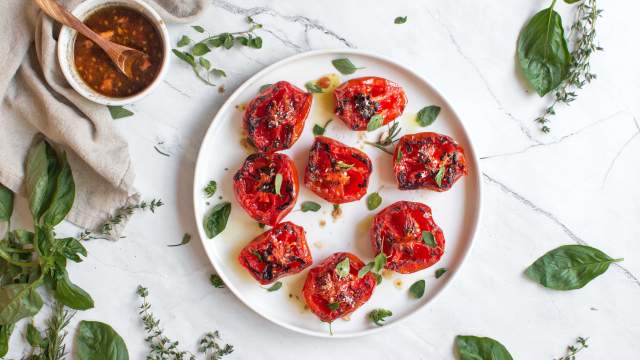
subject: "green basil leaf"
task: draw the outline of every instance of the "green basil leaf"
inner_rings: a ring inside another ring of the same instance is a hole
[[[444,177],[445,171],[446,169],[444,164],[442,164],[439,169],[438,172],[435,177],[435,181],[439,188],[440,187],[442,186],[442,181]]]
[[[422,231],[422,239],[425,244],[429,247],[433,248],[437,247],[437,244],[434,237],[433,233],[429,231]]]
[[[35,222],[38,223],[42,215],[47,209],[52,195],[55,189],[55,177],[58,170],[56,155],[52,147],[46,141],[41,140],[33,147],[28,152],[26,164],[26,189],[30,209]]]
[[[340,59],[336,59],[332,60],[332,63],[335,68],[341,73],[345,75],[349,75],[355,73],[358,69],[364,69],[360,67],[356,67],[348,58],[338,58]]]
[[[335,303],[331,303],[327,304],[328,308],[332,311],[338,310],[339,306],[339,303],[337,302],[333,302]]]
[[[381,284],[382,280],[382,276],[380,274],[376,273],[374,273],[375,278],[376,276],[376,281],[377,285]]]
[[[211,72],[214,76],[221,77],[226,77],[227,75],[225,71],[221,69],[217,68],[213,68],[212,70],[211,68]]]
[[[374,263],[373,272],[378,273],[383,269],[387,262],[387,258],[385,254],[383,252],[379,252],[374,259]]]
[[[358,272],[358,278],[362,278],[363,277],[373,269],[374,263],[375,262],[369,262],[369,263],[362,267]]]
[[[178,48],[179,47],[183,47],[187,45],[192,41],[188,36],[184,35],[183,35],[177,43]]]
[[[0,221],[8,221],[13,213],[14,203],[14,196],[13,192],[1,184],[0,185]]]
[[[108,109],[113,120],[116,120],[122,118],[128,117],[133,115],[135,114],[131,111],[127,109],[122,106],[117,106],[107,105]]]
[[[76,335],[75,350],[77,360],[129,360],[129,355],[125,342],[112,327],[104,323],[95,321],[86,321],[82,320],[79,324]]]
[[[282,286],[282,282],[278,281],[275,283],[270,287],[266,289],[269,292],[273,292],[279,290]]]
[[[209,70],[211,66],[211,65],[208,59],[204,58],[205,57],[200,57],[199,60],[198,59],[200,65],[207,70]]]
[[[455,339],[455,346],[460,356],[460,360],[513,360],[512,356],[502,344],[495,340],[487,337],[465,336],[458,335]]]
[[[321,205],[315,202],[311,201],[306,201],[301,204],[301,211],[304,212],[309,212],[307,211],[315,212],[319,211],[321,209]]]
[[[389,317],[393,315],[391,311],[386,309],[375,309],[369,314],[369,318],[378,326],[383,326],[383,322],[385,321],[387,317]]]
[[[400,148],[399,147],[396,158],[396,162],[399,162],[402,158],[403,154],[402,153],[402,149]]]
[[[252,48],[258,49],[262,48],[262,38],[260,37],[256,37],[254,38],[249,40],[248,45]]]
[[[65,270],[63,273],[56,276],[55,281],[55,298],[63,304],[73,309],[80,310],[86,310],[94,307],[94,302],[90,295],[78,286],[71,282]]]
[[[350,272],[350,262],[349,257],[345,257],[343,260],[336,264],[336,272],[339,278],[343,278],[347,276]]]
[[[374,210],[380,206],[382,201],[382,197],[376,192],[375,192],[368,195],[367,200],[367,207],[370,211]]]
[[[275,194],[277,195],[281,195],[281,190],[283,179],[283,178],[282,174],[278,173],[275,177],[274,184]]]
[[[210,279],[210,284],[216,288],[224,288],[225,286],[225,284],[221,277],[217,274],[211,274]]]
[[[204,221],[204,229],[206,234],[209,239],[213,238],[223,231],[226,227],[231,210],[231,202],[223,202],[218,204],[217,204],[205,218]]]
[[[368,123],[367,126],[367,130],[368,132],[373,131],[377,129],[383,125],[383,123],[384,119],[382,115],[376,114],[370,118]]]
[[[208,40],[208,44],[212,47],[219,47],[223,45],[225,39],[224,34],[220,34]]]
[[[33,348],[39,347],[42,343],[42,337],[40,333],[36,327],[31,323],[29,323],[28,325],[27,323],[26,336],[27,341]]]
[[[394,19],[394,23],[397,24],[402,24],[406,23],[407,19],[407,16],[403,16],[405,17],[397,17]]]
[[[58,244],[58,251],[60,251],[64,257],[75,262],[81,262],[82,258],[78,255],[87,256],[87,250],[77,239],[69,237],[70,238],[57,239],[56,241]]]
[[[59,158],[59,163],[60,170],[56,176],[54,189],[51,197],[49,206],[43,214],[43,224],[51,228],[60,223],[66,216],[72,207],[75,197],[75,184],[70,166],[68,164],[66,155],[64,152]]]
[[[592,247],[581,245],[564,245],[548,252],[538,259],[530,266],[525,271],[526,276],[547,288],[558,290],[570,290],[582,288],[592,280],[606,271],[611,263],[622,261],[622,259],[613,259],[601,251]]]
[[[322,88],[315,83],[313,82],[309,82],[305,83],[305,88],[311,93],[322,93]]]
[[[557,87],[566,77],[572,60],[568,48],[564,33],[561,16],[550,7],[537,13],[522,30],[518,39],[517,54],[520,67],[525,77],[541,98]]]
[[[37,284],[33,283],[29,284],[12,284],[4,286],[0,288],[0,325],[7,325],[12,324],[23,318],[30,317],[38,313],[43,304],[42,299],[36,290]]]
[[[440,268],[436,270],[435,274],[435,278],[437,279],[439,278],[447,272],[447,269],[445,268]]]
[[[191,50],[192,55],[195,56],[201,56],[209,52],[210,52],[210,50],[208,46],[206,44],[202,43],[196,43]]]
[[[435,121],[439,114],[441,110],[440,106],[433,105],[422,108],[419,112],[418,111],[416,120],[420,126],[425,127],[431,125]]]
[[[11,237],[14,243],[21,246],[29,244],[34,244],[34,233],[26,230],[20,229],[16,229],[11,232]]]
[[[233,45],[234,39],[233,35],[227,33],[224,37],[223,46],[227,49],[229,49],[234,46]]]
[[[201,26],[195,25],[197,26],[192,26],[193,29],[199,33],[204,33],[205,31],[205,29]]]
[[[238,41],[241,45],[246,46],[250,45],[249,44],[249,39],[247,37],[243,36],[238,36],[240,37],[236,37],[236,41]]]
[[[418,299],[422,297],[424,295],[425,291],[426,284],[425,280],[418,280],[411,285],[409,289],[410,294],[415,298]]]
[[[192,66],[196,65],[194,57],[189,53],[180,51],[176,49],[172,49],[173,54],[177,56],[180,59],[184,61]]]
[[[11,323],[13,324],[5,325],[0,325],[0,357],[4,357],[8,352],[9,348],[9,341],[15,326],[15,324]]]
[[[204,191],[206,195],[207,198],[211,198],[216,192],[217,190],[217,185],[216,181],[212,180],[211,180],[204,189]]]

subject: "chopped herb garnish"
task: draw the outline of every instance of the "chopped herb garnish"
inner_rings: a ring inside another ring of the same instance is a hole
[[[349,59],[345,58],[338,58],[340,59],[336,59],[332,60],[332,63],[335,68],[341,73],[345,75],[349,75],[355,73],[356,71],[360,69],[365,69],[362,67],[356,67]]]
[[[406,23],[407,19],[407,16],[404,16],[402,17],[399,16],[395,18],[394,21],[395,24],[402,24]]]
[[[275,177],[274,187],[275,191],[275,194],[280,196],[281,194],[281,190],[283,179],[283,178],[282,174],[278,173]]]
[[[444,177],[445,171],[446,169],[444,164],[442,164],[439,169],[437,175],[436,173],[435,181],[438,186],[438,187],[442,187],[442,181]]]
[[[204,189],[205,195],[206,193],[206,198],[211,198],[216,193],[217,189],[217,185],[216,181],[212,180],[206,185],[206,186]]]
[[[382,197],[380,196],[378,192],[375,192],[368,195],[367,200],[367,207],[370,211],[374,210],[380,206],[382,201]]]
[[[372,322],[378,326],[383,326],[383,322],[385,321],[387,317],[389,317],[393,315],[391,311],[386,309],[375,309],[369,314],[369,318],[370,318]]]
[[[337,272],[339,278],[343,278],[347,276],[350,272],[350,264],[349,257],[345,257],[344,259],[337,264],[336,265],[336,274]]]
[[[306,212],[310,211],[312,212],[316,212],[321,209],[321,205],[315,202],[311,201],[306,201],[301,204],[301,210],[302,212]]]
[[[410,286],[409,291],[412,296],[417,299],[421,298],[424,294],[425,292],[425,288],[426,284],[425,280],[419,280]]]
[[[266,289],[269,292],[274,292],[278,290],[282,287],[282,282],[278,281],[275,283],[270,287]]]
[[[437,244],[434,237],[433,233],[429,231],[422,231],[422,239],[425,244],[430,247],[433,248],[437,247]]]
[[[348,164],[342,161],[337,161],[336,164],[337,168],[341,170],[348,170],[354,167],[354,164]]]
[[[332,303],[328,303],[327,305],[330,310],[333,311],[337,310],[339,308],[339,304],[338,302],[334,302]]]
[[[225,286],[225,284],[221,277],[217,274],[211,274],[210,277],[210,284],[216,288],[224,288]]]

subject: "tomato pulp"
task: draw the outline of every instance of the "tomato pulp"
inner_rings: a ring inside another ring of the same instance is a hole
[[[249,142],[261,152],[272,152],[290,148],[298,139],[302,131],[312,103],[312,95],[285,81],[280,81],[263,89],[247,106],[243,119],[244,129],[247,133]]]
[[[406,95],[403,89],[397,84],[389,80],[378,77],[362,77],[347,81],[334,90],[335,103],[335,113],[351,130],[367,130],[368,123],[374,115],[380,115],[383,119],[381,125],[389,123],[401,115],[405,108],[407,101]]]
[[[365,303],[371,296],[376,285],[375,276],[370,272],[361,278],[358,277],[358,271],[365,265],[357,256],[346,252],[340,252],[332,255],[326,259],[319,265],[309,271],[303,289],[303,295],[310,310],[325,322],[331,322],[338,318],[347,316]],[[343,262],[345,258],[349,258],[349,266],[346,273],[342,278],[336,268],[339,263]]]
[[[282,277],[298,273],[312,264],[313,260],[306,241],[305,232],[303,228],[290,222],[283,222],[258,236],[241,251],[238,259],[241,265],[259,282],[264,285],[270,284]]]
[[[327,137],[317,136],[310,151],[308,163],[305,173],[304,181],[306,186],[319,196],[332,203],[337,204],[355,201],[361,198],[366,194],[370,175],[372,170],[372,163],[368,156],[363,152]]]
[[[432,218],[431,209],[426,205],[421,203],[405,201],[398,201],[384,209],[375,216],[370,236],[371,243],[375,253],[384,252],[387,258],[385,268],[401,273],[412,273],[426,268],[436,263],[444,253],[445,238],[442,231]]]
[[[294,207],[299,190],[298,175],[293,161],[286,154],[272,153],[256,153],[248,156],[242,166],[234,176],[234,192],[237,200],[249,215],[260,223],[274,226]]]

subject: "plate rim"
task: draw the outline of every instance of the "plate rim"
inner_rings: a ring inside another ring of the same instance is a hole
[[[314,337],[340,339],[357,337],[374,334],[394,327],[421,312],[430,304],[434,303],[451,284],[455,279],[464,266],[475,245],[478,231],[482,221],[484,189],[482,178],[482,172],[474,141],[462,118],[457,113],[451,103],[441,90],[412,69],[387,56],[378,54],[368,50],[337,48],[329,48],[325,49],[312,50],[292,55],[278,61],[257,72],[242,83],[223,103],[212,118],[200,143],[193,172],[193,214],[198,234],[208,260],[215,270],[225,283],[225,287],[229,289],[237,299],[259,316],[275,324],[294,332]],[[327,54],[346,55],[361,55],[384,61],[401,69],[429,86],[444,102],[452,113],[460,122],[461,130],[471,147],[465,152],[471,154],[472,164],[477,176],[473,179],[477,181],[477,215],[472,225],[469,238],[469,244],[462,254],[458,268],[450,274],[447,282],[443,284],[439,292],[421,305],[412,312],[385,325],[347,333],[323,333],[303,328],[280,321],[259,311],[245,301],[236,287],[228,281],[224,272],[220,273],[205,243],[207,239],[198,217],[196,206],[197,201],[201,200],[201,192],[197,187],[197,176],[200,171],[203,154],[204,142],[221,124],[220,118],[222,113],[257,79],[277,68],[304,58]]]

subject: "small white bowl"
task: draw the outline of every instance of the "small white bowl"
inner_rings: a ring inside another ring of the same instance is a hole
[[[162,39],[163,45],[163,60],[159,71],[156,77],[150,85],[140,92],[127,97],[117,98],[107,96],[99,93],[87,85],[82,79],[75,66],[74,57],[74,47],[76,38],[78,33],[74,30],[66,26],[62,27],[58,40],[57,50],[59,63],[62,71],[67,80],[76,91],[86,98],[94,102],[106,105],[123,105],[132,103],[144,97],[153,91],[162,80],[168,69],[171,44],[168,31],[164,21],[152,7],[140,0],[86,0],[80,4],[71,11],[77,18],[83,21],[95,11],[102,8],[112,6],[123,6],[136,10],[146,16],[155,26]]]

